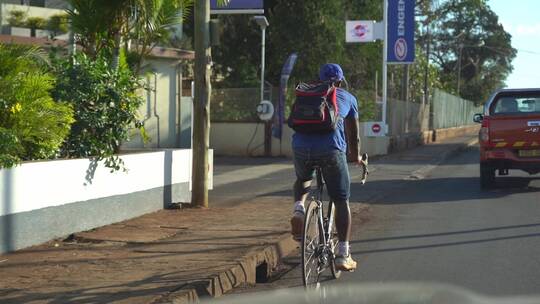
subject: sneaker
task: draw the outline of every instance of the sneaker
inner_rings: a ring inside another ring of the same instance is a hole
[[[337,270],[352,272],[353,271],[357,268],[357,262],[352,259],[351,255],[347,255],[349,256],[336,256],[335,261],[335,265]]]
[[[290,223],[291,221],[291,233],[294,239],[298,241],[301,241],[303,232],[304,224],[304,213],[303,213],[296,211],[292,217]]]

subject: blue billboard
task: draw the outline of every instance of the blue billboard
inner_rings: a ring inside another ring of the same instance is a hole
[[[224,10],[246,10],[263,9],[264,5],[263,0],[230,0],[228,4],[225,6],[218,6],[217,4],[217,0],[210,0],[211,10],[215,11]]]
[[[285,106],[287,90],[288,81],[298,56],[297,53],[292,53],[288,58],[284,64],[282,68],[280,82],[280,86],[279,101],[277,105],[276,114],[274,117],[273,130],[273,136],[281,140],[282,138],[283,125],[285,121]]]
[[[413,63],[415,58],[415,21],[414,17],[415,5],[415,0],[388,0],[387,23],[388,23],[387,34],[387,63]]]

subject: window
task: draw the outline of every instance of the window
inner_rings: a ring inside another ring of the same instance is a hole
[[[540,92],[535,95],[507,95],[501,96],[497,98],[492,106],[492,114],[525,114],[532,113],[536,114],[540,113]]]
[[[29,3],[30,6],[45,7],[45,0],[30,0]]]

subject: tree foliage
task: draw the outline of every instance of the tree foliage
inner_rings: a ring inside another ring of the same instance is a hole
[[[28,15],[26,11],[18,10],[10,10],[7,20],[8,24],[15,27],[24,27],[26,24],[26,20]]]
[[[418,0],[416,4],[417,35],[416,39],[417,61],[409,67],[410,99],[419,102],[424,100],[424,84],[429,88],[441,88],[453,93],[457,91],[457,70],[460,45],[462,45],[460,85],[460,95],[471,100],[483,100],[488,93],[503,85],[512,68],[511,63],[516,54],[510,43],[510,36],[500,24],[496,15],[483,0],[450,0],[446,1]],[[358,94],[373,101],[375,94],[366,92],[374,92],[376,77],[381,87],[382,42],[358,44],[346,44],[344,40],[344,24],[346,20],[382,20],[382,2],[374,0],[338,0],[332,1],[266,0],[265,5],[265,14],[270,24],[267,30],[266,51],[266,79],[277,86],[282,65],[289,53],[298,52],[299,58],[290,81],[316,79],[318,67],[325,62],[336,62],[342,65],[352,90],[358,90]],[[228,15],[220,17],[223,28],[222,46],[213,49],[218,85],[224,87],[257,86],[260,73],[260,28],[247,16]],[[389,66],[389,79],[395,82],[389,84],[389,96],[398,97],[404,69],[400,66]],[[470,47],[481,43],[482,47]]]
[[[318,75],[318,64],[327,61],[340,62],[344,53],[344,46],[342,42],[344,35],[343,23],[345,8],[342,1],[326,1],[322,0],[304,1],[293,1],[269,0],[264,3],[270,25],[267,29],[266,52],[266,59],[267,79],[274,84],[279,83],[279,76],[282,64],[289,54],[293,52],[299,52],[299,58],[295,67],[294,76],[300,79],[312,79]],[[225,76],[224,86],[234,87],[241,86],[253,86],[257,83],[260,73],[261,51],[261,31],[258,25],[248,16],[225,15],[220,17],[223,28],[223,46],[213,49],[213,55],[218,73]]]
[[[122,168],[123,163],[116,155],[121,143],[129,139],[129,131],[132,126],[142,127],[137,118],[137,111],[144,100],[136,93],[141,86],[138,78],[127,68],[112,69],[107,59],[100,56],[94,59],[82,54],[78,54],[74,61],[66,60],[57,63],[55,68],[57,82],[52,95],[58,100],[64,100],[73,106],[75,113],[75,122],[71,128],[71,133],[62,148],[62,156],[69,157],[93,157],[99,161],[104,160],[107,167],[117,170]]]
[[[117,0],[113,1],[105,0],[68,0],[72,8],[68,12],[72,21],[73,28],[76,33],[77,40],[83,47],[86,54],[93,58],[103,54],[112,61],[118,61],[121,50],[126,54],[134,71],[139,72],[143,58],[147,56],[157,44],[165,44],[170,38],[172,26],[181,22],[182,13],[189,12],[189,7],[193,5],[193,0]]]
[[[47,28],[51,33],[51,35],[53,38],[59,35],[67,33],[69,30],[68,25],[69,27],[69,22],[68,15],[64,13],[60,14],[56,14],[50,17],[48,21]]]
[[[52,158],[56,156],[60,147],[68,134],[73,118],[73,111],[71,107],[64,103],[53,101],[50,92],[55,83],[54,77],[48,73],[44,55],[34,48],[0,44],[0,167],[10,167],[17,164],[23,160],[30,160]]]
[[[503,86],[506,78],[513,69],[511,62],[516,57],[516,51],[511,45],[511,35],[504,30],[503,26],[499,23],[498,16],[490,9],[485,0],[448,0],[434,11],[434,15],[431,34],[432,44],[432,58],[440,70],[442,84],[445,90],[457,93],[459,79],[459,94],[464,98],[480,102],[486,100],[492,91]]]

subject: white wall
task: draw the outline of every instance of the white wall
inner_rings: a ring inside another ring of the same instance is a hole
[[[264,124],[262,123],[258,125],[255,123],[238,123],[211,123],[210,140],[210,147],[215,150],[216,155],[248,155],[248,144],[250,155],[253,156],[263,155],[265,147],[260,145],[264,142]],[[251,138],[252,140],[250,145]]]
[[[216,155],[245,156],[260,156],[264,154],[264,146],[262,145],[264,141],[264,124],[260,123],[257,129],[257,123],[211,123],[210,146],[214,150]],[[363,123],[360,128],[362,152],[367,152],[370,156],[387,154],[388,150],[389,140],[387,137],[367,137],[363,136]],[[284,125],[281,145],[278,139],[272,138],[272,156],[283,156],[292,157],[292,152],[291,142],[293,131],[286,125]],[[253,140],[249,146],[249,155],[247,152],[247,147],[253,137]]]
[[[179,64],[178,60],[170,59],[149,59],[144,62],[142,76],[147,85],[151,90],[141,90],[140,94],[144,100],[144,102],[139,109],[139,116],[144,122],[145,129],[150,139],[145,145],[138,130],[133,130],[130,132],[131,140],[122,144],[122,150],[146,148],[168,148],[189,147],[189,144],[183,145],[180,142],[180,134],[181,130],[180,125],[181,108],[178,96]]]
[[[0,216],[62,205],[72,203],[142,191],[174,184],[190,182],[191,172],[191,150],[167,150],[154,152],[125,155],[121,157],[124,161],[127,172],[119,171],[111,173],[109,169],[99,162],[92,176],[92,162],[87,159],[64,160],[35,162],[29,162],[13,168],[0,170]]]
[[[27,17],[37,17],[48,18],[54,15],[58,14],[65,13],[65,11],[61,9],[55,9],[39,7],[29,6],[24,5],[6,4],[0,4],[1,6],[0,10],[1,14],[0,19],[0,25],[7,25],[7,19],[11,10],[19,10],[27,12]]]

